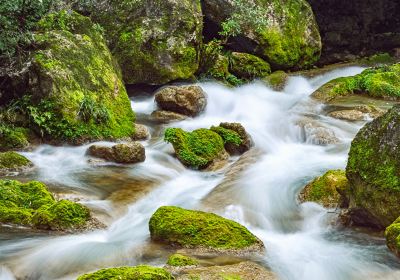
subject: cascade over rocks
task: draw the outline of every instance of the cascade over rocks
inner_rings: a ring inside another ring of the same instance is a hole
[[[229,39],[228,46],[235,51],[253,54],[263,59],[270,64],[275,69],[301,68],[310,66],[319,59],[321,48],[321,42],[317,24],[310,6],[305,0],[291,0],[287,1],[277,0],[245,0],[243,5],[250,6],[254,3],[256,7],[260,9],[268,22],[266,26],[258,29],[247,22],[243,22],[243,31],[241,35]],[[203,9],[205,17],[205,35],[216,35],[221,29],[221,23],[228,19],[236,10],[235,2],[231,0],[203,0]]]
[[[400,138],[400,106],[396,105],[384,115],[365,125],[359,132],[353,141],[350,150],[346,173],[350,185],[348,193],[350,216],[354,224],[383,228],[389,226],[400,214],[400,176],[398,171],[400,170],[400,152],[399,148]]]
[[[400,19],[398,15],[400,11],[400,2],[396,0],[367,1],[363,0],[307,0],[310,4],[313,10],[320,29],[323,44],[322,55],[319,64],[327,64],[350,59],[360,55],[363,56],[384,51],[388,51],[399,46],[400,42]]]
[[[105,35],[109,43],[110,49],[122,68],[124,82],[128,84],[144,83],[149,84],[164,84],[177,79],[189,79],[198,69],[198,53],[201,42],[203,22],[200,0],[182,0],[178,1],[172,0],[129,0],[125,1],[113,0],[94,0],[86,10],[94,21],[100,24],[105,30]]]

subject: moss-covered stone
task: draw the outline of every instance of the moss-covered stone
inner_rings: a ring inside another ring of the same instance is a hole
[[[271,73],[270,65],[262,59],[256,56],[246,53],[232,52],[229,57],[230,58],[229,69],[230,73],[231,73],[237,77],[248,80],[252,80],[258,78],[265,77]]]
[[[386,243],[389,249],[393,252],[399,257],[400,257],[400,218],[397,218],[391,225],[386,228],[385,233]]]
[[[208,129],[198,129],[191,132],[187,132],[179,128],[169,128],[165,130],[164,141],[171,143],[179,160],[185,165],[192,168],[205,168],[224,151],[224,142],[220,135]]]
[[[32,96],[29,100],[26,96],[23,103],[27,106],[25,110],[28,115],[34,129],[43,136],[55,139],[74,141],[79,140],[113,138],[119,138],[134,135],[134,115],[122,80],[119,68],[106,45],[99,27],[92,23],[90,19],[74,12],[61,11],[44,17],[38,24],[38,30],[34,37],[37,48],[33,53],[32,67],[29,72],[29,89]]]
[[[0,125],[0,151],[3,151],[17,149],[21,149],[25,148],[29,145],[28,136],[29,131],[27,129],[19,127],[15,127],[4,125]]]
[[[353,220],[358,224],[366,225],[384,228],[390,225],[400,214],[400,152],[398,143],[400,143],[400,106],[396,105],[384,115],[365,125],[356,136],[351,145],[346,173],[350,186],[349,190],[350,208],[353,215]]]
[[[167,0],[126,0],[122,1],[112,0],[94,4],[90,11],[92,19],[104,27],[110,48],[121,66],[125,83],[132,84],[138,83],[163,84],[174,80],[191,78],[198,68],[198,57],[201,40],[203,21],[200,0],[183,0],[179,1]]]
[[[219,27],[223,22],[235,13],[239,13],[243,10],[253,9],[257,11],[255,15],[267,18],[266,24],[252,24],[255,20],[252,18],[245,18],[242,22],[238,22],[242,29],[240,36],[232,37],[227,44],[237,51],[253,54],[265,60],[275,69],[301,68],[310,66],[319,59],[321,51],[321,41],[317,25],[311,8],[307,1],[301,0],[292,0],[288,1],[278,0],[253,0],[236,1],[222,0],[218,1],[210,0],[204,0],[204,13],[208,21]]]
[[[3,170],[8,170],[12,171],[13,170],[17,170],[27,168],[29,168],[33,166],[32,162],[25,157],[15,152],[3,152],[5,153],[0,153],[0,171]]]
[[[167,265],[177,267],[190,266],[194,266],[199,264],[199,263],[196,259],[180,254],[173,254],[168,258]]]
[[[76,280],[139,280],[171,280],[175,279],[170,273],[163,269],[144,265],[133,267],[123,267],[103,269],[93,273],[87,274],[81,276]]]
[[[323,175],[315,179],[306,186],[302,191],[299,196],[300,202],[304,202],[309,201],[318,203],[326,207],[335,207],[340,206],[341,201],[341,193],[345,193],[348,188],[348,181],[345,174],[345,170],[330,170]]]
[[[289,75],[283,71],[276,71],[264,78],[263,79],[264,82],[273,89],[278,91],[282,91],[284,88],[289,78]]]
[[[327,102],[339,97],[354,94],[366,94],[372,97],[387,98],[396,99],[400,98],[400,63],[399,63],[388,66],[382,66],[364,70],[362,73],[355,76],[337,78],[325,84],[312,94],[313,98]]]
[[[149,222],[149,227],[152,240],[163,242],[173,245],[177,245],[189,248],[199,248],[226,250],[233,249],[244,249],[253,246],[259,246],[261,241],[243,226],[235,222],[211,213],[189,210],[173,206],[165,206],[159,208],[152,216]]]
[[[8,223],[20,225],[31,226],[38,228],[57,230],[65,230],[73,228],[78,228],[82,226],[89,220],[90,216],[89,210],[85,207],[79,204],[66,200],[62,200],[57,202],[44,184],[39,182],[33,181],[27,183],[23,183],[13,180],[0,180],[0,223]]]
[[[224,146],[227,152],[232,155],[240,155],[249,150],[253,144],[251,137],[240,123],[232,123],[224,122],[217,126],[213,126],[209,129],[219,134],[222,138],[224,142]]]

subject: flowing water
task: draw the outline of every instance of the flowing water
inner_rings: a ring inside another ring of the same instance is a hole
[[[241,122],[252,136],[256,148],[250,156],[254,160],[244,161],[244,171],[229,173],[230,167],[218,171],[198,172],[186,169],[173,156],[172,147],[162,141],[162,133],[166,126],[155,125],[148,119],[155,106],[152,97],[134,97],[132,105],[138,116],[139,121],[150,125],[152,139],[144,142],[147,158],[144,163],[128,166],[89,163],[85,152],[88,146],[72,147],[57,147],[44,145],[23,154],[33,161],[37,167],[34,173],[17,178],[21,180],[41,180],[60,196],[76,199],[88,206],[108,228],[87,233],[58,235],[22,228],[0,227],[0,279],[75,279],[77,275],[104,267],[141,264],[163,266],[170,251],[149,241],[148,221],[153,212],[162,205],[177,205],[185,208],[210,210],[244,224],[265,243],[266,251],[262,258],[256,260],[274,271],[280,279],[296,280],[399,279],[400,266],[388,250],[382,237],[339,227],[333,222],[337,214],[314,203],[298,204],[296,195],[308,181],[330,169],[344,168],[351,141],[364,122],[351,123],[326,117],[326,107],[310,99],[309,95],[318,87],[333,78],[357,74],[363,70],[358,67],[350,67],[333,71],[311,79],[291,77],[283,92],[275,92],[259,82],[233,89],[213,83],[200,84],[209,96],[207,110],[199,117],[169,124],[189,130],[217,125],[222,121]],[[321,137],[335,138],[335,144],[321,145]],[[229,163],[232,167],[244,160],[233,157]],[[317,124],[309,127],[300,124],[306,120]],[[229,181],[229,187],[224,183]]]

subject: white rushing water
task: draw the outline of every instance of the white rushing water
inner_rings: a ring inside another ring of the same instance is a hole
[[[200,84],[209,96],[207,110],[199,117],[171,124],[189,130],[218,124],[223,121],[242,123],[252,136],[256,147],[262,151],[259,159],[248,167],[232,187],[232,204],[227,206],[212,205],[220,214],[242,223],[263,240],[267,249],[263,260],[281,279],[302,280],[390,279],[389,273],[393,272],[393,266],[386,264],[388,251],[380,241],[373,242],[372,237],[361,235],[357,239],[348,237],[331,225],[329,211],[314,203],[297,204],[296,195],[307,182],[327,170],[345,167],[349,145],[362,123],[349,123],[333,119],[323,115],[323,106],[307,97],[317,88],[333,78],[357,74],[363,70],[357,66],[333,71],[312,79],[292,77],[283,92],[275,92],[259,82],[233,89],[213,83]],[[172,155],[172,148],[160,139],[145,142],[147,158],[145,162],[131,167],[116,166],[124,180],[147,180],[157,184],[150,192],[129,205],[128,209],[106,229],[89,233],[54,237],[50,236],[25,236],[0,243],[0,259],[5,266],[0,268],[0,279],[13,279],[13,275],[30,279],[72,279],[80,274],[103,267],[148,263],[161,266],[165,261],[165,256],[156,253],[149,257],[149,243],[148,220],[157,208],[163,205],[175,205],[193,209],[201,209],[201,201],[207,198],[224,177],[223,172],[198,172],[185,169]],[[87,205],[108,204],[101,209],[112,212],[113,207],[83,174],[89,173],[96,177],[107,171],[107,167],[94,166],[87,162],[85,152],[88,146],[76,147],[62,147],[42,146],[31,153],[23,153],[37,165],[37,178],[49,184],[61,185],[70,190],[90,194]],[[133,108],[140,115],[149,115],[154,108],[153,97],[136,102],[133,99]],[[330,145],[318,145],[320,127],[325,135],[336,137],[339,143]],[[306,129],[298,124],[305,118],[311,119],[319,125]]]

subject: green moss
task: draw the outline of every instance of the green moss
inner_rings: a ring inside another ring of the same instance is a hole
[[[39,22],[35,40],[38,49],[34,52],[33,69],[33,74],[39,83],[33,84],[31,90],[32,98],[25,100],[26,107],[25,111],[34,129],[42,135],[50,138],[71,141],[93,139],[113,139],[134,135],[134,115],[121,76],[119,68],[107,47],[98,26],[94,25],[89,19],[74,12],[61,12],[48,15]]]
[[[276,71],[271,74],[263,79],[264,83],[265,82],[275,90],[283,90],[286,84],[289,77],[284,71]]]
[[[392,64],[396,62],[396,59],[393,57],[388,53],[378,53],[368,57],[364,58],[359,61],[362,65],[371,66],[383,65],[388,64]]]
[[[152,240],[164,242],[174,245],[179,245],[185,247],[202,247],[220,249],[242,249],[259,243],[258,239],[242,225],[214,214],[198,211],[186,210],[182,208],[171,206],[165,206],[159,208],[152,216],[149,222],[149,227]]]
[[[350,197],[354,205],[369,212],[377,220],[378,226],[386,227],[392,223],[400,214],[400,152],[398,149],[397,144],[400,138],[396,132],[399,128],[400,120],[400,106],[395,106],[385,114],[364,126],[355,137],[351,145],[346,173],[350,183]]]
[[[271,73],[270,65],[262,59],[256,56],[250,54],[234,52],[229,55],[229,72],[238,77],[247,80],[252,80],[256,78],[265,77]]]
[[[191,266],[198,265],[199,263],[196,259],[186,256],[179,254],[172,254],[168,259],[167,264],[171,266],[181,267],[184,266]]]
[[[104,269],[98,271],[93,273],[87,274],[81,276],[76,280],[107,280],[111,279],[120,280],[170,280],[175,279],[170,273],[163,269],[149,266],[141,265],[142,266],[130,267],[124,267]]]
[[[319,203],[326,207],[334,207],[338,205],[340,200],[340,196],[339,192],[344,193],[348,188],[348,181],[345,174],[345,171],[341,170],[330,170],[322,176],[315,179],[310,183],[306,186],[300,195],[303,201],[310,201],[314,202]]]
[[[33,165],[32,164],[27,158],[15,152],[3,152],[5,153],[0,153],[0,169],[11,169],[29,166]]]
[[[386,228],[385,233],[386,242],[389,249],[393,251],[396,255],[400,257],[400,220],[398,217],[391,225]]]
[[[219,276],[221,276],[223,280],[242,280],[241,276],[240,275],[230,274],[222,274]]]
[[[179,128],[169,128],[165,130],[164,140],[172,144],[175,150],[177,156],[180,161],[187,166],[194,168],[204,168],[220,155],[220,153],[224,151],[224,144],[222,138],[216,133],[207,129],[198,129],[191,132],[187,132]]]
[[[0,150],[21,149],[26,147],[29,145],[28,138],[28,129],[23,128],[19,127],[15,127],[9,126],[3,124],[1,125],[0,126]]]
[[[333,80],[324,85],[315,92],[313,93],[313,97],[321,100],[328,101],[332,100],[337,97],[353,94],[365,94],[374,97],[400,98],[400,63],[389,66],[384,66],[367,69],[360,74],[350,77],[344,77]]]
[[[151,1],[138,0],[134,1],[109,1],[106,8],[99,10],[97,6],[93,5],[92,19],[103,26],[113,54],[121,66],[125,83],[132,84],[140,83],[157,84],[164,84],[174,80],[191,78],[198,68],[199,64],[199,49],[202,31],[202,17],[200,1],[185,0],[179,1]]]
[[[70,201],[64,200],[56,202],[51,193],[47,190],[46,186],[42,183],[34,181],[27,183],[23,183],[12,180],[0,180],[0,223],[11,223],[21,225],[31,226],[55,230],[64,230],[79,227],[83,225],[89,220],[90,216],[89,210],[85,207],[79,204]]]
[[[212,126],[210,129],[210,130],[215,132],[221,136],[223,140],[225,145],[228,144],[232,144],[236,146],[238,146],[242,144],[243,142],[243,140],[237,132],[230,129],[225,128],[220,126]]]
[[[90,217],[90,213],[88,209],[84,206],[74,202],[66,200],[62,200],[57,202],[50,205],[45,205],[38,209],[33,216],[32,220],[36,227],[40,228],[56,230],[65,230],[71,228],[82,226],[88,221]]]

